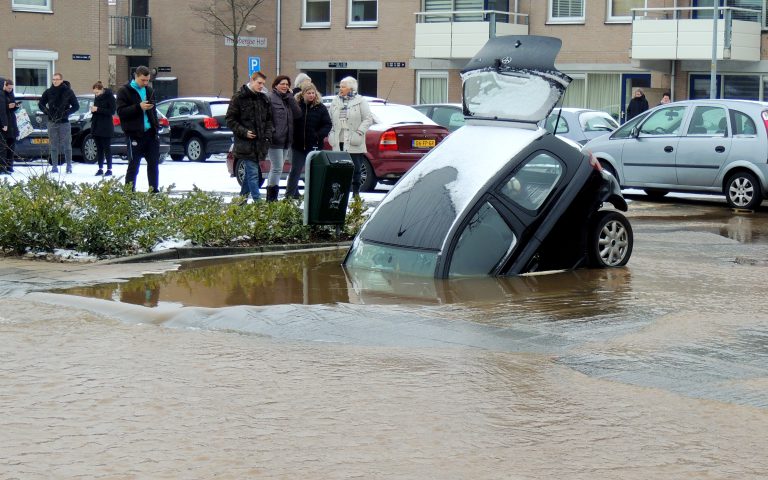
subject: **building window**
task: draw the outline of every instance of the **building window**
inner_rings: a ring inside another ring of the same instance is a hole
[[[42,12],[52,12],[52,0],[12,0],[12,10],[15,11]]]
[[[443,71],[439,72],[433,71],[427,72],[417,72],[417,104],[442,103],[448,102],[448,72]]]
[[[304,0],[303,5],[303,27],[330,27],[330,18],[331,4],[330,0]]]
[[[11,54],[13,65],[13,77],[15,81],[15,89],[16,93],[35,94],[40,94],[46,90],[51,83],[51,79],[55,66],[55,61],[58,60],[58,53],[51,51],[12,49]]]
[[[377,24],[378,20],[378,0],[349,0],[349,4],[348,8],[349,14],[349,18],[348,23],[355,26],[359,25],[368,26]]]
[[[423,21],[428,23],[447,22],[461,22],[488,21],[490,16],[480,13],[484,10],[491,10],[491,5],[488,0],[424,0],[424,12],[455,12],[436,15],[429,15],[425,16]],[[494,11],[505,12],[509,12],[509,0],[496,0],[492,8]],[[496,18],[497,22],[509,23],[509,15],[498,14]],[[463,10],[476,12],[469,14],[455,13]]]
[[[646,8],[647,4],[646,0],[607,0],[607,22],[631,22],[632,18],[632,8]]]
[[[549,4],[548,13],[548,21],[558,23],[584,23],[585,19],[584,0],[548,0]]]

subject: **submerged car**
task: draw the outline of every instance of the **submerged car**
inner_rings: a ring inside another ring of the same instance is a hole
[[[656,107],[630,120],[610,135],[602,136],[587,143],[584,148],[594,154],[602,164],[616,176],[622,186],[643,189],[651,197],[662,197],[671,191],[723,194],[730,208],[754,210],[764,201],[768,190],[768,103],[744,100],[707,99],[679,101]]]
[[[615,178],[602,169],[597,159],[581,152],[571,143],[539,127],[563,95],[571,79],[553,67],[562,42],[557,38],[530,36],[492,37],[462,72],[465,125],[452,133],[415,165],[394,187],[366,221],[345,258],[344,267],[441,278],[467,276],[506,275],[584,267],[621,267],[629,261],[633,245],[633,231],[628,219],[618,210],[628,210]]]

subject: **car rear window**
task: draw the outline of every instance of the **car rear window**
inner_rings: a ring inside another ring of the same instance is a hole
[[[220,102],[210,103],[211,115],[214,116],[225,116],[229,105],[228,101],[225,102]]]
[[[436,123],[420,112],[410,106],[394,104],[382,104],[373,102],[369,102],[371,111],[375,119],[375,123],[393,124],[404,123],[416,123],[432,125],[436,125]]]
[[[731,110],[731,117],[733,126],[733,130],[734,135],[756,135],[757,131],[755,124],[748,115],[738,111]]]

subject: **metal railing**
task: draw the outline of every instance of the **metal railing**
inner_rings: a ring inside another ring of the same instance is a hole
[[[765,30],[765,24],[762,9],[752,9],[737,7],[662,7],[658,8],[635,8],[631,9],[632,15],[632,21],[641,20],[670,19],[676,20],[699,19],[711,19],[712,11],[716,9],[719,11],[719,19],[725,19],[728,24],[733,20],[753,21],[759,22]],[[701,17],[699,12],[708,12],[707,17]]]
[[[489,22],[495,17],[495,22],[528,25],[528,15],[524,14],[493,10],[455,10],[453,11],[438,11],[416,12],[417,19],[417,23],[463,22],[475,21],[484,21]]]
[[[150,17],[123,16],[109,16],[109,47],[116,47],[134,49],[151,49],[152,43],[151,27],[152,25]]]

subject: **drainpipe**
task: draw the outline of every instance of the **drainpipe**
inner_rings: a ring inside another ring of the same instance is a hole
[[[276,15],[277,28],[276,29],[276,76],[280,74],[281,66],[281,0],[277,0],[276,5],[277,12]]]
[[[717,94],[716,90],[717,84],[717,32],[719,12],[718,6],[713,1],[713,23],[712,46],[711,71],[710,72],[710,99],[717,99]]]
[[[671,101],[675,101],[675,96],[676,64],[676,60],[673,59],[671,62],[670,89],[670,99]]]

